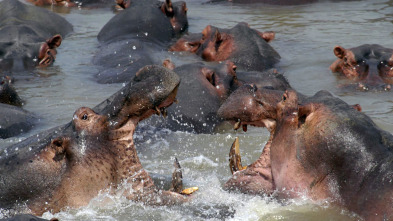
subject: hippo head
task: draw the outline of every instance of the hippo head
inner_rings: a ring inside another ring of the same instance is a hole
[[[276,123],[276,105],[280,100],[284,91],[273,90],[261,88],[261,90],[252,84],[245,84],[232,93],[224,103],[223,103],[218,111],[218,115],[226,120],[235,122],[235,130],[242,126],[245,131],[247,130],[247,125],[262,127],[266,127],[269,131],[273,131],[275,127]]]
[[[132,190],[127,197],[133,200],[156,204],[168,204],[182,198],[171,192],[167,193],[163,190],[159,195],[150,177],[143,169],[136,152],[133,141],[133,133],[138,122],[154,114],[164,113],[167,106],[171,105],[175,98],[180,80],[174,72],[159,66],[147,66],[138,72],[128,85],[93,109],[85,107],[79,108],[74,114],[71,122],[29,138],[0,152],[0,208],[12,208],[17,203],[25,204],[35,214],[41,214],[45,211],[56,212],[65,207],[77,207],[85,205],[102,190],[112,187],[116,187],[122,183],[127,182],[131,185]]]
[[[59,35],[54,35],[54,36],[41,43],[22,43],[14,42],[0,43],[0,70],[11,71],[18,71],[27,69],[28,70],[38,66],[39,67],[45,67],[50,65],[54,62],[57,53],[56,48],[60,46],[63,38]]]
[[[173,3],[172,4],[171,0],[165,0],[162,4],[160,8],[163,13],[168,17],[176,34],[179,34],[187,30],[188,26],[187,12],[188,10],[186,3],[187,2],[181,1]]]
[[[338,59],[329,67],[333,72],[337,72],[344,75],[345,77],[358,83],[358,89],[363,90],[375,89],[390,90],[391,86],[393,83],[393,49],[385,48],[379,45],[374,44],[372,45],[366,44],[355,48],[347,49],[337,45],[334,49],[334,53]]]

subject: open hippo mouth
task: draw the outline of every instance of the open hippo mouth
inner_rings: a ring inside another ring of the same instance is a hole
[[[247,126],[250,125],[260,127],[266,127],[270,133],[270,137],[264,148],[260,157],[255,162],[248,166],[242,166],[239,148],[239,140],[236,138],[230,149],[229,158],[229,165],[233,176],[225,185],[226,190],[234,190],[246,193],[256,194],[263,193],[272,193],[274,187],[270,161],[270,146],[273,139],[276,127],[277,113],[276,108],[277,104],[283,97],[284,91],[265,89],[259,89],[254,85],[243,85],[230,95],[230,96],[221,106],[217,114],[226,120],[234,122],[234,129],[236,130],[242,127],[243,131],[247,131]]]

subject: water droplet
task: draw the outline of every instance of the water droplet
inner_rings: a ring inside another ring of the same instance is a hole
[[[135,50],[136,50],[136,46],[133,46],[132,49]]]

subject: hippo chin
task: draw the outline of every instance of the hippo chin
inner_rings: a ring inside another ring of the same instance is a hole
[[[356,83],[345,87],[354,87],[358,90],[364,91],[373,90],[381,90],[390,91],[393,83],[393,49],[383,47],[376,44],[365,44],[354,48],[346,49],[340,46],[336,46],[334,49],[334,54],[338,59],[329,67],[333,71]]]
[[[389,133],[378,128],[369,117],[359,111],[356,107],[349,105],[325,91],[321,91],[311,97],[301,97],[293,90],[283,92],[282,100],[277,102],[276,98],[270,104],[256,110],[245,110],[245,112],[232,112],[224,106],[220,109],[220,113],[227,117],[236,118],[246,124],[262,125],[263,121],[269,118],[276,123],[271,128],[271,136],[259,159],[246,168],[241,165],[236,142],[231,151],[233,176],[226,184],[226,188],[246,193],[271,194],[274,190],[279,198],[294,198],[306,196],[315,201],[326,200],[343,207],[358,214],[366,220],[388,220],[393,218],[392,200],[393,186],[392,181],[393,163],[393,136]]]
[[[154,114],[165,112],[165,108],[172,104],[175,99],[180,80],[174,72],[160,66],[146,66],[138,72],[128,85],[93,109],[82,107],[75,111],[71,122],[38,134],[0,151],[0,208],[16,208],[21,205],[25,205],[33,214],[40,215],[46,211],[57,212],[64,208],[69,207],[73,208],[85,205],[102,190],[108,189],[114,193],[121,184],[130,191],[123,191],[128,199],[152,205],[169,205],[184,202],[188,198],[178,193],[178,187],[175,192],[159,190],[154,184],[147,172],[143,169],[136,152],[133,140],[133,134],[138,122]]]

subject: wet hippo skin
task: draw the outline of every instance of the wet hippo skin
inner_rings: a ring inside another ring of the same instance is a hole
[[[170,205],[185,202],[187,198],[177,192],[158,190],[147,172],[142,168],[134,146],[133,133],[139,121],[147,118],[153,114],[165,112],[165,108],[173,103],[180,80],[174,72],[159,66],[147,66],[138,72],[129,84],[93,109],[82,107],[75,111],[71,122],[61,126],[50,129],[4,149],[0,153],[0,208],[14,208],[25,203],[28,209],[35,215],[41,215],[44,211],[58,212],[66,207],[80,207],[85,205],[102,190],[110,188],[115,192],[117,188],[123,185],[127,190],[123,192],[128,199],[144,203],[148,205]]]
[[[367,116],[338,98],[333,97],[329,92],[321,91],[310,97],[299,97],[298,93],[292,90],[281,92],[283,97],[279,101],[279,95],[272,92],[257,93],[253,103],[260,104],[258,108],[248,109],[240,113],[241,108],[246,101],[252,99],[249,92],[245,90],[227,101],[233,102],[237,101],[240,106],[231,111],[225,102],[218,113],[225,118],[240,121],[242,125],[266,126],[270,131],[271,135],[259,159],[245,169],[234,172],[233,176],[226,184],[227,189],[256,194],[270,194],[276,191],[276,196],[280,198],[296,198],[306,196],[315,201],[326,200],[332,203],[343,207],[358,214],[366,220],[380,220],[392,218],[392,181],[393,136],[389,133],[378,128],[372,120]]]

